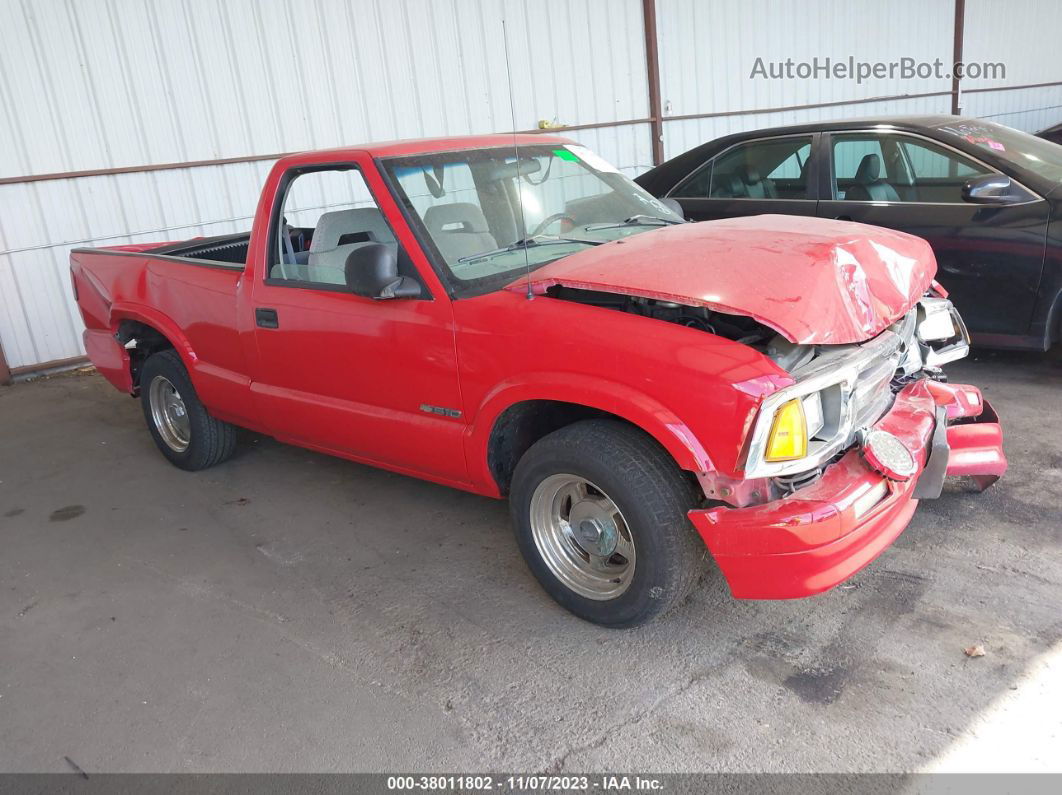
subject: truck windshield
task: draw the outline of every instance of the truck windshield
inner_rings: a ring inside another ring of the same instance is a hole
[[[414,219],[433,244],[456,292],[481,293],[501,288],[523,274],[527,265],[533,269],[597,244],[682,221],[680,217],[602,159],[580,146],[556,144],[467,150],[384,159],[382,165]]]

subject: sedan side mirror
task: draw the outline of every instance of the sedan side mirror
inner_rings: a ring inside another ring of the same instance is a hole
[[[352,250],[345,261],[345,278],[348,289],[354,294],[378,300],[402,298],[418,298],[421,294],[420,284],[413,278],[398,275],[397,255],[393,247],[380,243],[369,243]]]
[[[1023,198],[1009,177],[1001,174],[990,174],[971,178],[964,183],[961,194],[964,201],[979,204],[1002,204],[1018,201]]]

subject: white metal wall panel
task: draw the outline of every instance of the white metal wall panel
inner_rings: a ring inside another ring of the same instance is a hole
[[[962,115],[984,118],[1022,130],[1035,132],[1059,123],[1062,119],[1062,85],[1004,91],[997,91],[962,95]]]
[[[1062,3],[1039,0],[1009,0],[1005,5],[989,0],[967,0],[965,10],[964,59],[968,62],[1003,62],[1006,66],[1006,80],[967,79],[962,82],[961,111],[964,115],[983,117],[1023,130],[1034,132],[1062,121],[1062,86],[966,93],[970,89],[1037,84],[1062,80],[1062,70],[1057,57],[1057,42],[1050,32],[1059,30],[1062,25]]]
[[[861,84],[849,79],[774,80],[750,77],[757,56],[769,61],[812,62],[815,57],[844,60],[851,56],[864,61],[892,61],[903,55],[919,61],[949,60],[952,52],[954,2],[947,0],[815,0],[797,3],[780,0],[657,0],[660,42],[661,98],[666,116],[761,109],[950,90],[950,81],[939,79],[869,79]],[[863,115],[861,107],[830,109],[833,115]],[[759,124],[750,117],[738,117],[739,130]],[[908,108],[898,103],[893,113],[907,112]]]
[[[502,24],[507,23],[517,129],[533,128],[541,117],[572,125],[646,117],[648,102],[639,0],[147,0],[131,3],[120,0],[3,0],[0,60],[4,106],[15,110],[0,128],[0,173],[6,176],[260,155],[398,138],[475,133],[512,129]]]
[[[649,115],[640,0],[142,0],[0,0],[0,144],[0,177],[253,156],[401,138],[513,130],[534,128],[540,119],[571,125],[643,118]],[[68,289],[68,250],[74,245],[119,244],[223,233],[248,228],[269,161],[0,186],[0,337],[10,367],[38,364],[81,354],[80,321]],[[652,163],[646,124],[569,133],[633,175]],[[512,68],[512,105],[506,66],[506,39]]]

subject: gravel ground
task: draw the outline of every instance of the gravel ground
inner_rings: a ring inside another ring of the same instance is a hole
[[[70,374],[0,389],[0,771],[67,771],[66,756],[86,771],[370,771],[406,770],[899,771],[934,769],[1062,769],[1056,750],[1062,740],[1062,503],[1061,356],[991,354],[950,367],[952,378],[981,385],[1004,419],[1011,470],[984,495],[951,485],[941,499],[921,505],[910,527],[882,557],[843,586],[818,597],[792,602],[734,602],[717,573],[709,572],[684,608],[647,628],[609,632],[573,618],[545,597],[518,557],[504,504],[244,435],[238,457],[213,470],[190,475],[172,467],[154,450],[136,402],[120,395],[95,374]],[[983,643],[984,657],[967,658],[962,649]]]

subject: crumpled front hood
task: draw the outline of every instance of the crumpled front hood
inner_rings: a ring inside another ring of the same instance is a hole
[[[623,294],[704,307],[724,313],[749,316],[779,332],[791,342],[803,344],[844,344],[861,342],[881,332],[910,309],[929,287],[937,268],[929,243],[908,234],[862,224],[797,216],[763,215],[666,227],[591,248],[542,267],[532,273],[532,289],[538,294],[555,285]],[[523,279],[512,289],[527,289]]]

